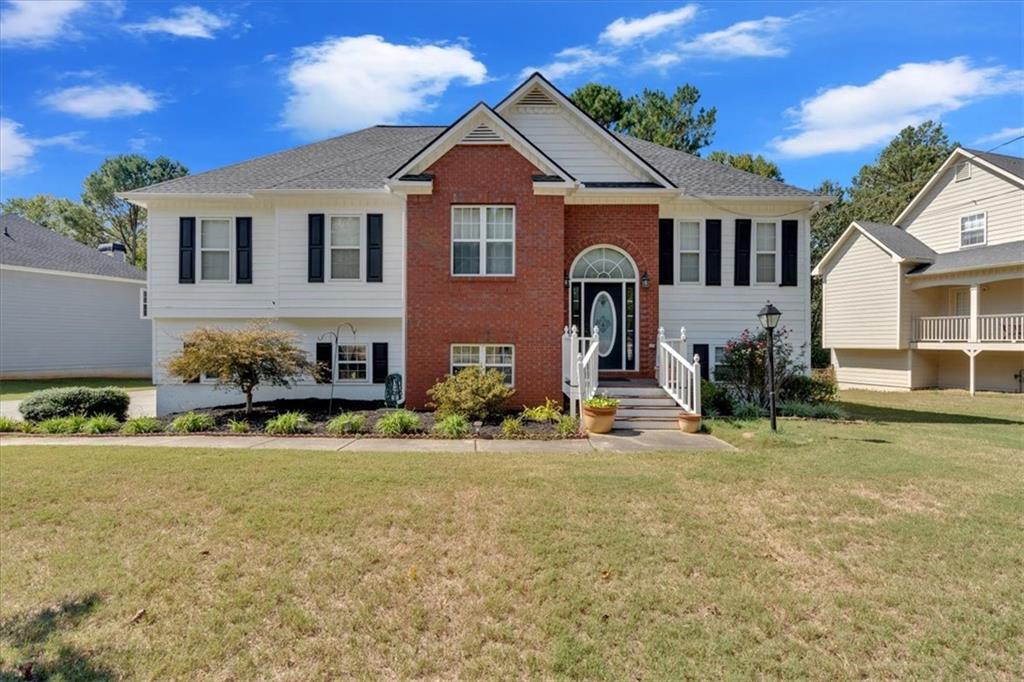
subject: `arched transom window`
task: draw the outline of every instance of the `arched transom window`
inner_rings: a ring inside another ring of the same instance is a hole
[[[580,257],[573,268],[572,275],[573,279],[612,279],[631,280],[636,278],[636,273],[632,264],[626,255],[615,249],[604,247],[599,247],[590,250]]]

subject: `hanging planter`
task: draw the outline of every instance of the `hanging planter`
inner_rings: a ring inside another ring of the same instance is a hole
[[[619,400],[605,396],[596,396],[583,402],[583,426],[586,431],[591,433],[602,434],[610,432],[613,427]]]

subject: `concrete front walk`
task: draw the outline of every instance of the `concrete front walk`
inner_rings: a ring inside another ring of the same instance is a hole
[[[128,390],[130,401],[128,411],[129,417],[150,416],[155,416],[156,398],[155,389]],[[0,416],[18,420],[22,420],[22,416],[18,409],[21,399],[0,401]]]
[[[593,435],[587,439],[553,440],[549,441],[465,439],[461,440],[364,438],[243,436],[175,435],[162,435],[137,437],[117,436],[28,436],[4,434],[0,439],[1,446],[34,445],[75,445],[153,447],[221,448],[260,450],[267,449],[287,449],[317,451],[374,452],[514,453],[585,454],[597,452],[626,453],[673,451],[735,450],[732,446],[712,436],[700,434],[688,435],[673,431],[629,431],[603,435]]]

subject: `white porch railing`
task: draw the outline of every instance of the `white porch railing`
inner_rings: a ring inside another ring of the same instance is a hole
[[[590,337],[579,337],[577,328],[573,326],[571,330],[567,326],[564,330],[562,344],[562,357],[563,391],[570,399],[570,413],[582,419],[582,402],[596,395],[599,376],[599,357],[598,353],[599,329],[595,326]]]
[[[676,339],[665,339],[663,328],[659,328],[656,361],[656,368],[659,386],[685,411],[695,414],[701,414],[701,384],[700,357],[695,355],[692,363],[685,359],[686,347],[686,336],[684,328],[680,330],[680,337]]]
[[[988,342],[1024,342],[1024,313],[1019,314],[978,315],[978,335],[979,341]]]
[[[915,332],[915,341],[921,342],[950,341],[965,341],[969,340],[970,316],[937,316],[933,317],[920,317],[916,319]]]

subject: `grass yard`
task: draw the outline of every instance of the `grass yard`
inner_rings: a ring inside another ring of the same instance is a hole
[[[74,386],[99,387],[113,386],[122,388],[128,391],[149,389],[153,387],[151,379],[111,378],[69,378],[65,379],[29,380],[8,380],[0,381],[0,400],[19,400],[23,399],[33,392],[48,388]]]
[[[777,438],[762,423],[712,423],[713,432],[741,447],[740,452],[628,456],[390,455],[269,451],[6,447],[0,453],[0,680],[32,662],[34,675],[63,673],[65,679],[577,678],[581,679],[834,678],[1021,679],[1024,673],[1024,409],[1021,396],[945,392],[901,394],[844,393],[843,401],[860,423],[783,422]]]

